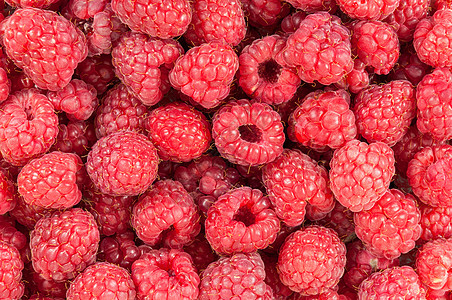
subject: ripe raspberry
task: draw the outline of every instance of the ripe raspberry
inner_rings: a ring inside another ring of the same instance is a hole
[[[0,257],[2,258],[0,261],[0,298],[5,299],[9,299],[14,300],[21,299],[24,292],[24,285],[21,281],[22,275],[22,269],[25,267],[21,259],[18,251],[15,247],[8,244],[4,242],[0,241]]]
[[[46,280],[36,272],[33,269],[32,264],[28,264],[24,270],[24,277],[28,275],[29,278],[25,278],[25,282],[30,284],[25,286],[27,290],[27,288],[32,291],[35,290],[42,298],[37,298],[44,300],[60,300],[65,299],[67,290],[66,281],[62,282],[58,282],[51,280]],[[31,284],[35,288],[29,288]],[[50,298],[43,298],[46,296]]]
[[[28,204],[22,199],[24,198],[19,196],[17,199],[17,203],[14,209],[8,213],[18,222],[23,225],[30,230],[34,228],[37,221],[44,217],[49,215],[55,211],[52,209],[47,209],[43,207],[35,205]]]
[[[20,254],[23,262],[29,259],[25,255],[27,254],[28,246],[27,236],[15,227],[16,225],[13,219],[12,224],[7,221],[0,221],[0,241],[8,244],[12,246],[19,251]]]
[[[407,266],[400,267],[395,267],[389,268],[381,272],[377,272],[371,275],[370,277],[363,281],[358,290],[358,299],[388,299],[393,298],[395,299],[400,298],[417,300],[426,299],[426,293],[424,288],[419,279],[419,277],[411,267]]]
[[[346,242],[355,237],[355,225],[353,219],[353,212],[343,206],[337,201],[335,201],[335,205],[332,211],[328,213],[325,217],[317,222],[318,225],[326,227],[333,229],[344,242]]]
[[[8,212],[14,209],[17,203],[17,196],[14,184],[14,180],[11,177],[6,170],[0,167],[0,215],[3,215]]]
[[[355,116],[349,107],[350,101],[350,95],[344,90],[328,91],[318,90],[308,94],[303,100],[302,104],[296,108],[290,116],[289,121],[288,135],[291,140],[313,149],[322,151],[328,149],[328,147],[333,149],[342,147],[347,142],[357,137],[357,128],[355,124]]]
[[[159,250],[153,250],[141,256],[132,266],[132,276],[137,288],[137,299],[141,300],[147,299],[151,300],[164,299],[179,299],[183,300],[198,299],[200,279],[194,267],[190,255],[180,250],[162,248]]]
[[[447,0],[433,0],[431,4],[431,5],[434,10],[451,9],[452,9],[452,2]]]
[[[35,227],[30,236],[30,244],[33,268],[37,272],[45,279],[60,282],[75,278],[79,272],[83,271],[86,267],[95,262],[100,236],[95,220],[91,214],[78,208],[73,208],[62,212],[56,212],[48,217],[44,217],[37,222]]]
[[[231,47],[224,43],[216,41],[191,48],[186,54],[178,59],[169,74],[169,79],[172,86],[191,98],[195,103],[199,104],[205,108],[212,108],[220,104],[220,101],[226,98],[230,91],[230,87],[239,66],[239,61],[237,56]]]
[[[125,300],[134,300],[136,296],[135,286],[131,276],[126,270],[116,265],[102,262],[98,262],[88,267],[72,281],[68,290],[66,300],[72,300],[91,299],[95,300],[100,299]]]
[[[377,142],[368,144],[357,140],[352,140],[343,147],[336,150],[330,163],[330,169],[329,174],[330,182],[330,186],[337,200],[344,206],[354,212],[370,209],[376,202],[381,197],[386,193],[392,178],[395,172],[394,161],[394,155],[392,149],[384,143]]]
[[[76,28],[70,21],[54,12],[50,11],[32,8],[25,8],[23,9],[18,9],[8,18],[2,24],[3,40],[3,44],[7,54],[14,62],[18,66],[28,75],[39,88],[56,91],[66,86],[70,81],[77,64],[85,59],[87,55],[87,47],[85,38],[81,31]],[[32,35],[28,32],[35,32]]]
[[[422,204],[420,207],[421,216],[420,223],[422,229],[422,233],[420,238],[425,241],[429,241],[434,240],[439,238],[443,238],[448,239],[452,237],[452,207],[431,207],[427,205]]]
[[[140,133],[145,133],[145,120],[148,114],[148,108],[137,98],[130,93],[125,85],[121,83],[110,89],[102,100],[102,103],[96,111],[95,124],[96,137],[101,138],[119,130],[131,130]]]
[[[370,79],[368,71],[366,69],[366,65],[357,57],[354,61],[354,66],[352,72],[348,73],[343,84],[345,88],[352,93],[358,93],[369,86]],[[339,85],[342,82],[338,82]]]
[[[420,61],[411,43],[406,46],[401,48],[401,54],[397,63],[394,67],[389,74],[389,80],[407,80],[411,82],[415,86],[423,79],[425,75],[431,73],[431,66],[427,65]]]
[[[27,89],[15,93],[9,96],[8,100],[0,105],[0,150],[3,157],[7,162],[17,166],[23,166],[31,159],[46,153],[54,142],[58,132],[58,118],[54,111],[53,105],[46,96],[42,94],[36,89]]]
[[[275,25],[283,18],[290,13],[290,5],[286,3],[279,0],[267,0],[263,1],[257,0],[241,0],[243,9],[247,20],[249,25],[254,26],[258,28],[263,27],[267,27]],[[250,28],[248,25],[248,29]]]
[[[364,1],[352,0],[338,0],[337,3],[342,11],[347,15],[353,19],[373,21],[378,20],[382,20],[394,12],[399,5],[400,0],[368,0]]]
[[[319,12],[309,15],[301,21],[297,30],[288,37],[286,47],[281,53],[286,64],[291,67],[296,67],[298,74],[303,81],[310,83],[317,81],[322,84],[327,85],[338,82],[340,80],[353,69],[353,62],[351,54],[350,32],[345,26],[341,25],[341,21],[338,17],[331,15],[327,12]]]
[[[8,77],[7,71],[4,68],[0,67],[0,103],[4,102],[8,97],[10,93],[11,89],[11,82],[9,78]]]
[[[115,196],[134,196],[145,192],[155,179],[157,174],[158,164],[158,157],[157,152],[151,141],[143,135],[132,131],[123,130],[111,134],[98,140],[88,155],[86,167],[89,176],[97,188],[103,193]]]
[[[132,94],[143,102],[146,106],[152,106],[160,101],[169,88],[164,81],[168,69],[170,69],[175,60],[183,53],[183,49],[177,41],[170,39],[162,40],[150,37],[140,33],[129,33],[124,35],[112,51],[112,60],[116,74],[127,87]]]
[[[139,238],[149,245],[153,246],[162,242],[165,247],[175,248],[179,248],[193,240],[200,231],[199,215],[192,197],[188,193],[179,182],[171,180],[163,180],[155,183],[150,190],[145,192],[134,206],[132,212],[131,223]]]
[[[59,151],[69,153],[74,153],[83,158],[85,158],[91,148],[97,140],[95,133],[94,126],[91,121],[67,121],[66,125],[61,123],[58,126],[59,130],[58,135],[55,142],[52,146],[50,150],[53,151]]]
[[[283,284],[280,279],[278,269],[277,270],[278,257],[276,254],[272,255],[267,254],[264,252],[260,253],[260,254],[263,261],[265,265],[265,270],[266,276],[264,282],[269,286],[270,286],[273,291],[276,300],[289,299],[288,297],[293,294],[293,291]]]
[[[450,126],[452,119],[452,111],[450,107],[452,100],[452,96],[449,95],[449,91],[452,87],[452,71],[448,68],[437,68],[432,73],[425,76],[419,83],[416,90],[417,108],[417,128],[423,133],[430,133],[434,139],[441,140],[447,140],[452,138],[452,126]]]
[[[303,295],[316,295],[335,287],[338,283],[344,272],[346,261],[346,248],[333,230],[318,226],[309,226],[294,233],[287,238],[280,251],[278,263],[278,267],[281,281],[292,290]]]
[[[105,237],[100,241],[99,250],[97,257],[98,261],[105,261],[119,266],[130,270],[132,265],[142,254],[139,247],[135,244],[135,234],[131,231],[126,231],[126,232],[112,236]]]
[[[288,2],[294,7],[303,11],[310,13],[312,13],[320,11],[326,11],[332,14],[336,12],[337,8],[337,5],[335,0],[317,0],[313,1],[301,0],[290,0],[286,1]]]
[[[359,133],[370,143],[375,142],[382,142],[391,146],[398,142],[407,132],[413,119],[416,115],[416,101],[414,88],[410,82],[402,80],[395,80],[383,85],[371,85],[366,89],[362,90],[355,99],[355,104],[353,108]]]
[[[419,239],[422,230],[420,224],[421,215],[414,197],[410,194],[403,194],[400,190],[390,189],[379,199],[371,209],[365,210],[355,213],[354,218],[356,235],[365,245],[368,250],[378,256],[393,259],[399,257],[402,253],[406,253],[415,247],[415,242]]]
[[[282,153],[285,136],[283,132],[283,126],[279,114],[268,105],[263,103],[252,103],[248,100],[242,99],[243,100],[231,101],[219,109],[212,118],[212,134],[216,147],[220,154],[231,162],[241,165],[252,166],[265,164],[275,160]]]
[[[262,179],[270,200],[275,207],[275,211],[279,218],[288,226],[296,226],[301,224],[304,220],[307,203],[327,213],[332,210],[334,205],[334,198],[329,188],[328,175],[326,169],[316,163],[313,159],[297,150],[287,149],[274,161],[263,166]]]
[[[174,102],[155,109],[151,112],[145,122],[149,138],[154,144],[158,151],[159,157],[164,160],[170,160],[176,162],[188,162],[201,156],[210,146],[211,139],[210,126],[206,118],[203,114],[187,104]]]
[[[183,250],[190,255],[193,261],[193,264],[198,272],[198,273],[206,269],[209,264],[217,260],[218,256],[211,247],[210,243],[206,239],[204,232],[200,232],[196,238],[191,242],[183,247]]]
[[[452,38],[448,33],[452,28],[452,9],[443,9],[435,12],[433,16],[424,18],[417,24],[413,39],[413,44],[419,58],[423,62],[434,67],[452,67],[452,47],[448,46],[452,43]]]
[[[88,57],[83,61],[79,64],[76,70],[76,74],[84,81],[88,84],[90,84],[96,88],[98,95],[103,94],[113,82],[116,78],[112,61],[112,57],[109,55],[98,55],[100,56]]]
[[[299,10],[298,10],[285,17],[281,22],[281,27],[282,31],[288,34],[294,33],[300,26],[301,22],[303,21],[306,16],[306,12]]]
[[[269,104],[280,104],[289,100],[293,97],[301,81],[295,71],[291,68],[283,67],[283,63],[278,55],[281,50],[285,47],[286,39],[276,35],[272,35],[253,41],[252,44],[243,49],[239,57],[239,84],[245,93],[257,101]]]
[[[448,145],[440,145],[432,147],[426,147],[419,151],[410,162],[408,165],[407,175],[414,194],[424,203],[431,206],[440,206],[444,207],[451,206],[452,202],[451,176],[450,171],[452,164],[452,146]]]
[[[58,2],[58,0],[38,0],[40,1],[34,0],[7,0],[3,1],[5,2],[14,8],[49,8],[49,6]],[[2,6],[2,12],[4,8],[4,3]]]
[[[68,8],[75,16],[76,17],[80,19],[87,19],[95,17],[96,14],[102,12],[107,4],[107,0],[90,1],[88,0],[69,0],[68,4]]]
[[[112,0],[111,5],[113,10],[124,24],[125,23],[135,32],[145,33],[150,36],[164,39],[176,37],[182,35],[187,29],[192,19],[192,13],[189,0],[165,0],[161,1],[143,0],[137,2],[130,0]]]

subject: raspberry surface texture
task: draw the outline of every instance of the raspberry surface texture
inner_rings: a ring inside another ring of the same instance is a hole
[[[394,12],[399,5],[400,0],[367,0],[363,1],[351,0],[338,0],[337,3],[342,11],[350,17],[354,19],[372,21],[377,20],[381,20],[385,18]]]
[[[0,215],[3,215],[9,211],[13,210],[18,202],[17,197],[15,185],[15,181],[14,181],[6,170],[0,167]]]
[[[21,259],[19,251],[13,246],[5,242],[0,241],[0,254],[1,258],[0,269],[0,297],[4,299],[8,299],[15,300],[21,299],[24,292],[24,285],[21,281],[22,277],[22,271],[24,267],[24,264]]]
[[[452,216],[452,207],[433,207],[426,205],[420,205],[421,218],[420,223],[422,230],[421,239],[425,241],[429,241],[434,240],[438,238],[443,238],[448,239],[452,237],[452,224],[451,220]]]

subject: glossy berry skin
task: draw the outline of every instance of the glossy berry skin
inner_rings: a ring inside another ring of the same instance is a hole
[[[425,241],[431,241],[439,238],[443,238],[448,239],[452,237],[452,207],[432,207],[427,205],[421,204],[420,207],[421,217],[420,224],[422,228],[422,233],[420,238]]]
[[[38,221],[30,237],[30,244],[33,268],[37,272],[45,279],[60,282],[75,278],[79,272],[83,271],[88,266],[95,262],[100,236],[95,220],[91,214],[79,208],[72,208],[62,212],[56,212],[48,217],[44,217]]]
[[[277,24],[283,18],[290,13],[290,6],[288,3],[282,2],[278,0],[267,0],[263,1],[255,0],[241,0],[243,9],[249,25],[251,25],[257,28],[271,26]],[[242,41],[247,39],[245,37]]]
[[[77,18],[82,19],[87,19],[95,17],[96,14],[102,12],[105,8],[107,1],[105,0],[96,1],[82,0],[69,0],[68,7],[68,8]]]
[[[75,72],[80,78],[88,84],[90,84],[96,88],[98,95],[102,95],[109,87],[116,78],[114,68],[112,64],[112,60],[111,55],[100,55],[92,57],[88,57],[83,61],[79,64]]]
[[[336,1],[326,0],[306,1],[308,0],[290,0],[286,2],[288,2],[295,8],[305,12],[312,13],[320,11],[327,11],[330,13],[335,13],[337,9],[337,6]]]
[[[30,77],[39,88],[56,91],[64,87],[69,83],[77,65],[86,58],[88,51],[85,37],[80,30],[75,27],[70,21],[55,12],[51,11],[33,8],[25,8],[23,9],[18,9],[2,24],[3,40],[4,49],[8,55],[14,62],[18,66]],[[26,35],[29,38],[21,38]]]
[[[94,145],[88,155],[86,166],[87,172],[96,187],[103,193],[116,196],[133,196],[141,194],[148,189],[157,176],[158,158],[157,152],[151,141],[146,136],[132,131],[123,130],[111,134],[98,140]]]
[[[188,162],[201,156],[210,146],[211,139],[210,125],[205,117],[201,112],[186,104],[174,102],[152,110],[146,120],[146,127],[148,135],[150,139],[156,147],[160,158],[164,160],[169,160],[177,162]]]
[[[47,209],[43,207],[35,205],[28,204],[24,201],[23,197],[18,197],[16,205],[14,209],[9,212],[9,215],[13,217],[17,222],[24,226],[29,230],[33,229],[38,220],[45,216],[48,216],[55,211],[52,209]]]
[[[295,232],[288,237],[282,246],[279,254],[278,267],[281,281],[292,290],[305,296],[312,295],[316,295],[327,291],[337,285],[344,272],[346,260],[346,248],[337,235],[333,230],[319,226],[309,226]]]
[[[354,19],[374,21],[375,20],[382,20],[388,16],[395,11],[399,4],[400,0],[368,0],[364,1],[350,0],[338,0],[337,3],[342,11],[350,17]]]
[[[88,153],[91,149],[92,145],[97,141],[95,134],[94,125],[89,121],[69,121],[65,124],[60,121],[58,126],[59,130],[58,135],[55,142],[51,147],[50,151],[59,151],[67,153],[74,153],[83,158],[85,158]]]
[[[137,246],[135,242],[136,236],[133,231],[130,230],[125,232],[111,236],[107,236],[103,238],[100,242],[99,247],[97,258],[98,261],[105,261],[117,265],[130,271],[133,262],[137,260],[141,256],[142,252],[140,250],[139,246]]]
[[[7,71],[4,68],[0,67],[0,103],[6,100],[10,93],[11,89],[11,82],[9,78],[8,77]]]
[[[13,246],[5,242],[0,241],[0,258],[1,256],[0,265],[0,298],[5,299],[16,300],[21,299],[24,292],[24,285],[21,281],[22,277],[22,271],[24,267],[24,263],[21,259],[19,251]]]
[[[180,250],[162,248],[158,250],[153,250],[143,255],[136,261],[132,264],[132,276],[137,288],[137,299],[141,300],[176,299],[186,300],[197,299],[199,292],[200,279],[194,266],[190,255]]]
[[[17,8],[15,7],[22,8],[46,8],[52,5],[53,4],[59,2],[56,0],[38,0],[40,1],[32,0],[5,0],[7,1],[4,1],[12,7]]]
[[[217,260],[218,256],[212,248],[210,244],[206,238],[204,233],[202,231],[192,242],[184,246],[183,250],[190,255],[193,261],[193,264],[198,272],[199,273],[203,271],[209,264]]]
[[[0,215],[3,215],[9,211],[15,208],[17,201],[17,197],[16,190],[14,185],[15,183],[6,170],[0,167]]]

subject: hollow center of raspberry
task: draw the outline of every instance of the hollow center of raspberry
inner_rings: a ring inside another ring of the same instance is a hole
[[[248,207],[241,207],[234,216],[234,220],[237,221],[241,222],[245,224],[245,226],[249,227],[251,225],[255,223],[255,216],[250,210]]]
[[[176,275],[174,271],[175,270],[170,269],[168,270],[167,271],[167,272],[170,277],[174,277]]]
[[[247,125],[242,125],[238,128],[241,138],[246,141],[252,143],[256,143],[261,141],[262,133],[260,129],[255,125],[251,124],[245,124]]]
[[[32,108],[31,106],[27,106],[26,108],[25,106],[25,112],[27,117],[27,121],[28,120],[30,121],[34,119],[34,114],[33,116]]]
[[[267,61],[260,64],[258,69],[258,73],[260,77],[264,79],[266,82],[273,83],[277,82],[278,79],[281,72],[282,68],[275,60],[271,59]]]

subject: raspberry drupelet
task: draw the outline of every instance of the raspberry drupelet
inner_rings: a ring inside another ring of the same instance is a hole
[[[399,5],[400,0],[361,0],[363,1],[355,0],[338,0],[337,3],[342,11],[350,17],[354,19],[363,20],[373,21],[378,20],[382,20],[394,12]]]
[[[112,64],[112,59],[111,55],[98,55],[100,56],[88,57],[79,64],[75,72],[80,78],[88,84],[90,84],[95,87],[99,96],[103,94],[114,82],[117,79],[115,75],[114,68]]]
[[[0,241],[0,257],[2,258],[0,262],[0,298],[4,299],[15,300],[20,300],[24,292],[24,285],[21,281],[22,277],[22,272],[24,265],[20,257],[19,251],[13,246],[5,242]]]
[[[420,209],[421,215],[420,224],[422,229],[422,233],[420,238],[424,241],[431,241],[439,238],[443,238],[447,239],[452,238],[452,207],[432,207],[424,204],[420,204]]]
[[[268,27],[272,26],[277,25],[280,20],[290,13],[290,6],[288,3],[277,0],[266,0],[262,1],[258,0],[241,0],[243,9],[249,25],[257,27]]]

